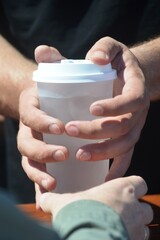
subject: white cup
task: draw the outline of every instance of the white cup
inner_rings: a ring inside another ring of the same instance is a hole
[[[88,60],[62,60],[61,62],[51,63],[40,63],[37,70],[33,74],[33,80],[37,82],[40,104],[40,108],[49,115],[59,119],[65,124],[70,121],[79,120],[91,120],[97,118],[90,114],[89,108],[92,103],[96,101],[112,97],[113,85],[113,81],[117,77],[116,72],[111,66],[111,64],[103,65],[96,65]],[[88,162],[82,162],[76,159],[76,153],[79,148],[87,144],[98,142],[88,139],[81,139],[69,136],[65,134],[59,135],[44,134],[43,138],[46,143],[66,146],[69,150],[69,159],[62,162],[47,163],[47,171],[56,178],[57,182],[56,190],[55,188],[54,192],[60,192],[58,193],[81,191],[100,184],[104,182],[109,169],[109,160],[92,161]]]

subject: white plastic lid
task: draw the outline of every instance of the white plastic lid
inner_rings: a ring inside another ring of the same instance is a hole
[[[37,70],[33,72],[33,80],[37,82],[52,82],[56,83],[61,82],[65,83],[82,82],[93,82],[103,80],[112,80],[117,78],[116,70],[112,68],[111,64],[103,65],[98,65],[88,60],[78,60],[66,59],[58,62],[52,63],[39,63],[38,68]]]

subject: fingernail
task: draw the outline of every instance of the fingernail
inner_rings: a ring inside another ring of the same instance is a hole
[[[78,149],[77,155],[78,159],[82,161],[89,161],[91,158],[91,153],[80,149],[79,151]]]
[[[53,123],[53,124],[50,125],[49,128],[50,133],[57,134],[58,135],[62,133],[62,132],[58,125]]]
[[[49,188],[48,187],[48,181],[45,179],[44,178],[41,182],[42,187],[45,189]]]
[[[54,152],[53,157],[54,159],[58,161],[62,161],[65,160],[65,155],[63,151],[59,150],[58,150]]]
[[[44,203],[42,202],[44,202],[46,198],[46,194],[45,193],[41,195],[39,201],[39,203],[40,205]]]
[[[94,57],[106,60],[107,58],[108,60],[108,57],[106,53],[102,51],[96,51],[94,52],[92,57]]]
[[[76,126],[72,125],[71,125],[67,127],[67,133],[72,136],[78,136],[79,132],[78,128]]]
[[[104,111],[103,107],[100,105],[96,105],[98,104],[91,106],[91,110],[93,114],[100,116],[103,115]]]

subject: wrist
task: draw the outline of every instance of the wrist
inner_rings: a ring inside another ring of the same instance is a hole
[[[160,67],[159,69],[160,61],[160,57],[159,59],[160,51],[160,38],[159,38],[152,40],[141,44],[136,46],[134,46],[131,48],[130,49],[132,52],[136,57],[143,72],[145,77],[145,81],[146,87],[149,93],[150,99],[150,101],[160,100]]]

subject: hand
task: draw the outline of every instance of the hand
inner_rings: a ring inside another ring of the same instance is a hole
[[[131,240],[144,239],[144,230],[145,226],[151,222],[153,218],[153,212],[149,204],[147,204],[138,200],[140,198],[147,192],[147,186],[145,182],[141,177],[135,176],[129,176],[131,177],[120,178],[110,181],[101,185],[82,192],[70,194],[45,193],[41,195],[40,204],[41,208],[46,212],[51,212],[54,218],[61,209],[66,205],[70,203],[75,201],[84,199],[91,200],[95,200],[103,203],[109,206],[115,210],[119,214],[123,221],[128,231]]]
[[[145,79],[143,74],[135,57],[127,47],[121,43],[109,37],[106,37],[99,40],[89,51],[85,57],[98,64],[106,64],[110,62],[112,63],[112,67],[117,70],[118,78],[114,84],[114,97],[110,99],[106,99],[95,102],[90,106],[90,110],[91,114],[100,117],[92,121],[76,121],[66,124],[65,129],[68,135],[77,137],[97,140],[98,144],[91,144],[80,148],[75,156],[81,161],[96,161],[104,159],[114,159],[113,163],[106,180],[109,180],[118,177],[123,176],[129,167],[134,147],[140,136],[141,131],[144,125],[149,106],[149,95],[145,83]],[[102,142],[98,142],[101,139],[110,139]]]
[[[36,192],[38,196],[41,192],[53,190],[56,185],[56,180],[46,172],[46,168],[45,163],[55,161],[62,161],[68,159],[68,150],[63,146],[57,146],[46,144],[43,140],[42,133],[61,134],[64,132],[64,125],[60,120],[53,118],[49,116],[44,112],[39,109],[39,103],[36,85],[34,83],[33,86],[23,91],[20,96],[19,105],[20,122],[18,135],[17,138],[18,148],[22,156],[22,165],[24,170],[28,176],[32,181],[36,183]],[[39,46],[35,51],[35,58],[37,63],[42,62],[52,62],[57,61],[64,58],[56,49],[46,46]]]

